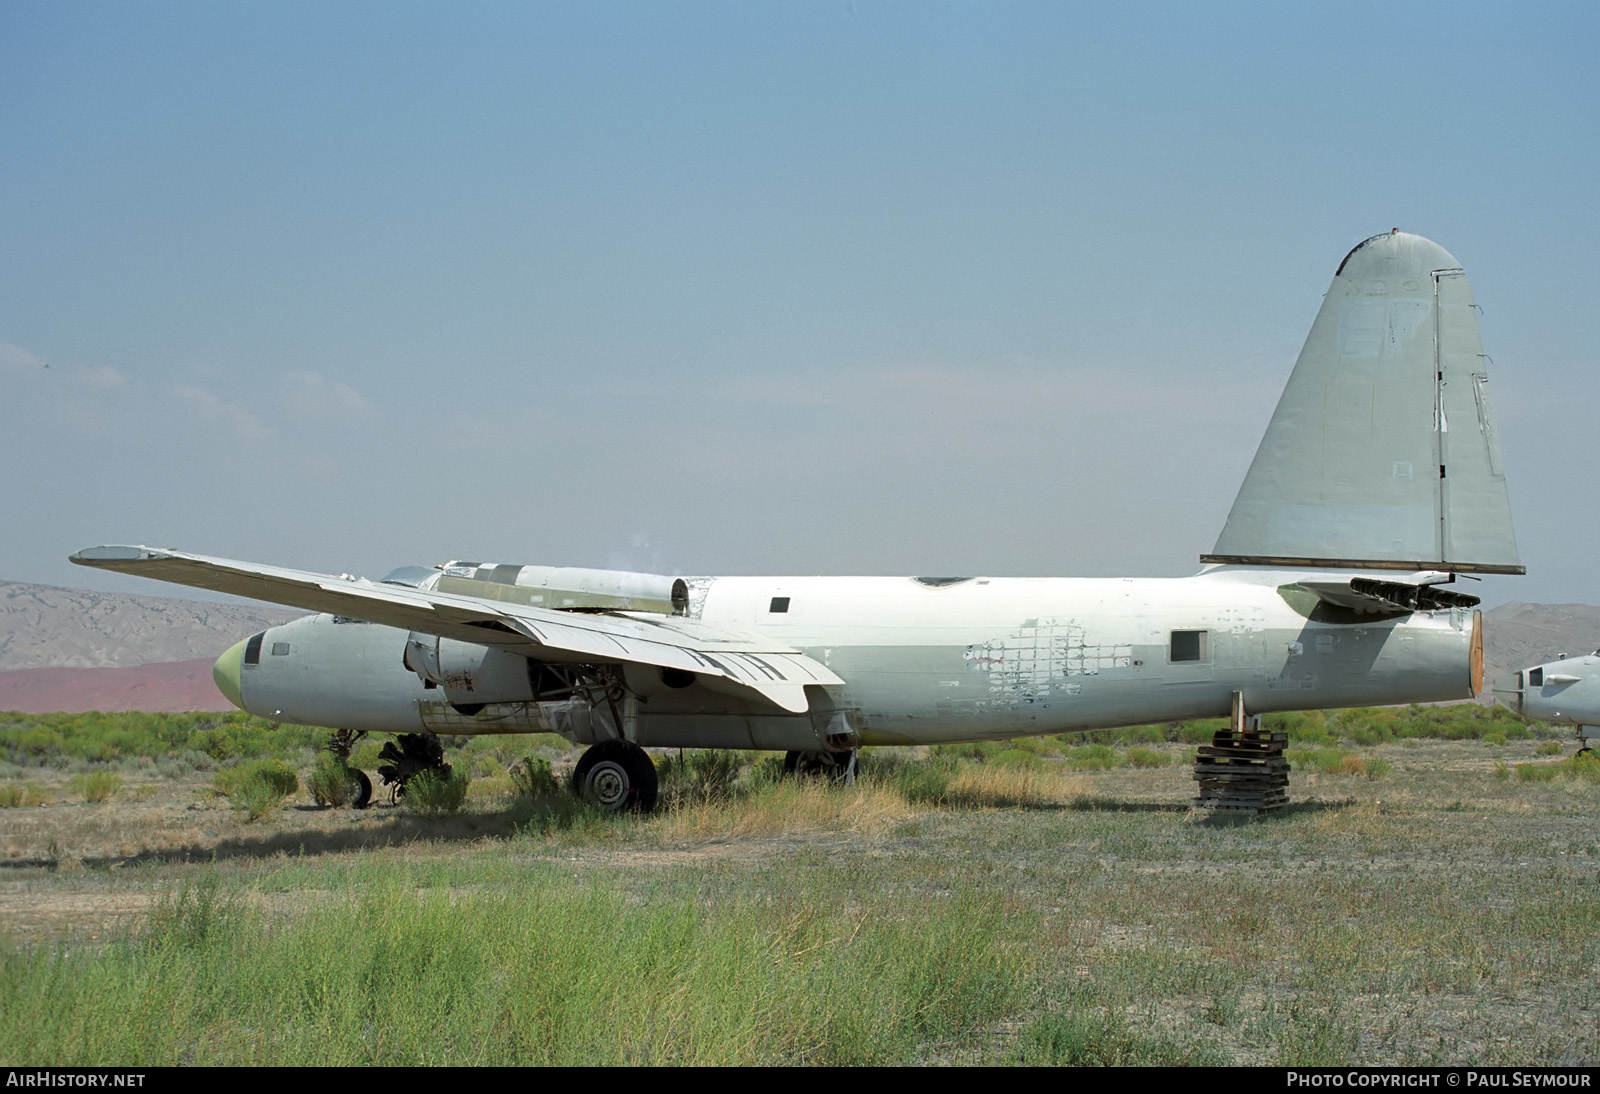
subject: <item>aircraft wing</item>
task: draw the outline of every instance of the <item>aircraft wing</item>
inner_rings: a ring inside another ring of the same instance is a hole
[[[845,682],[817,660],[757,632],[710,626],[688,618],[640,613],[578,613],[372,581],[347,575],[330,575],[139,546],[97,546],[70,555],[73,563],[338,615],[502,649],[540,660],[564,663],[639,663],[723,678],[794,714],[808,710],[805,684],[841,685]]]

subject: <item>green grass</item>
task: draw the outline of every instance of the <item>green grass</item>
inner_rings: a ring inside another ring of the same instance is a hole
[[[642,906],[608,883],[575,889],[560,868],[531,868],[513,885],[463,903],[403,872],[367,882],[356,899],[278,924],[210,881],[167,894],[144,932],[92,953],[46,948],[11,951],[0,971],[0,1056],[42,1065],[114,1060],[126,1065],[662,1065],[890,1064],[912,1062],[917,1046],[963,1036],[1006,1013],[1026,996],[1027,955],[1014,941],[1004,904],[988,896],[957,896],[927,914],[883,916],[798,892],[768,902],[725,898],[710,905],[666,892]]]

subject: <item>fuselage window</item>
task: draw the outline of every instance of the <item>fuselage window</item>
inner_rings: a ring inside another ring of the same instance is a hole
[[[1542,667],[1530,669],[1527,674],[1528,680],[1528,685],[1532,687],[1543,687],[1543,672]]]
[[[1188,631],[1173,630],[1170,635],[1170,661],[1175,663],[1180,662],[1200,662],[1206,660],[1206,646],[1205,637],[1207,632],[1202,630]]]
[[[274,656],[285,656],[289,654],[290,650],[290,644],[286,642],[276,642],[272,644],[271,653]]]
[[[787,613],[790,605],[790,597],[772,597],[769,609],[769,613]]]

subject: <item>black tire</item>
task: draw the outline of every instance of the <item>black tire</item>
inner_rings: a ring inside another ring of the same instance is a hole
[[[370,779],[363,770],[350,767],[350,802],[353,809],[366,809],[371,805],[372,787]]]
[[[804,778],[820,778],[836,781],[842,780],[847,772],[850,754],[817,750],[813,751],[790,751],[785,754],[783,769],[785,774]]]
[[[657,801],[658,787],[656,771],[648,755],[636,745],[622,740],[612,740],[599,743],[587,750],[574,769],[572,783],[574,791],[591,803],[611,812],[635,811],[645,813],[652,811]]]

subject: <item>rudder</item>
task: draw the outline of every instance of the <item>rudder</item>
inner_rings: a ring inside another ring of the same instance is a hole
[[[1372,237],[1355,247],[1341,263],[1212,554],[1201,556],[1206,563],[1522,573],[1488,395],[1487,373],[1470,286],[1459,264],[1446,250],[1422,237],[1396,231]]]

